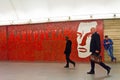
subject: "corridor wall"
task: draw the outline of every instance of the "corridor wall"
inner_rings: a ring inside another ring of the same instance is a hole
[[[87,62],[89,61],[89,57],[84,58],[80,58],[78,55],[77,46],[77,31],[78,27],[81,22],[88,23],[94,21],[98,22],[97,23],[97,31],[99,32],[101,39],[101,43],[103,39],[103,21],[101,20],[86,20],[84,21],[75,21],[57,22],[44,23],[34,24],[17,25],[1,26],[0,29],[0,34],[1,38],[0,39],[0,60],[9,61],[41,61],[46,62],[44,61],[57,62],[64,62],[65,60],[64,50],[65,46],[65,41],[64,37],[67,36],[72,40],[72,46],[71,59],[72,59],[78,62]],[[103,53],[103,45],[102,47],[101,45],[102,49],[101,55],[104,56]]]
[[[117,62],[120,62],[120,19],[110,19],[108,20],[104,20],[104,35],[108,35],[110,39],[111,38],[113,41],[113,46],[114,48],[113,53],[116,58],[117,58]],[[111,61],[110,58],[106,52],[107,51],[104,51],[105,59],[106,62],[110,62]]]

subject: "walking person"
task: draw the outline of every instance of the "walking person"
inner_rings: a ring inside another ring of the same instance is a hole
[[[68,39],[70,38],[67,36],[65,37],[66,43],[66,45],[64,53],[66,57],[66,66],[65,64],[64,68],[69,68],[69,63],[72,63],[75,68],[75,62],[70,59],[71,50],[72,46],[72,41]]]
[[[91,38],[90,47],[90,51],[92,54],[90,55],[95,55],[99,56],[101,51],[101,46],[100,35],[96,32],[96,28],[94,27],[92,27],[91,30],[91,35],[92,33]],[[110,72],[111,68],[105,64],[101,61],[102,62],[97,63],[107,71],[107,76]],[[87,74],[95,74],[95,62],[91,60],[90,61],[91,65],[91,69],[89,73],[88,71]]]
[[[112,39],[110,39],[106,34],[105,36],[104,43],[104,47],[111,59],[111,62],[115,61],[116,63],[116,57],[114,57],[113,52],[113,43]]]

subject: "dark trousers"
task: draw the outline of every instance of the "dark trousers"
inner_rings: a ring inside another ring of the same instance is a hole
[[[70,59],[70,54],[66,53],[65,56],[66,54],[66,62],[68,63],[65,65],[69,67],[69,63],[75,64],[75,62]]]
[[[91,67],[91,72],[94,72],[95,66],[95,62],[91,60],[90,59]],[[105,69],[108,70],[108,68],[111,68],[102,62],[99,63],[96,64],[98,64]]]

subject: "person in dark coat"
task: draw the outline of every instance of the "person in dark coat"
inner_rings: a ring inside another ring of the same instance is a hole
[[[90,55],[95,55],[99,56],[101,51],[101,46],[100,35],[96,32],[96,28],[94,27],[92,27],[91,30],[91,34],[92,34],[91,38],[90,47],[90,51],[92,54]],[[95,67],[95,62],[91,60],[90,61],[91,65],[91,69],[89,73],[88,71],[87,74],[95,74],[95,69],[94,71]],[[101,63],[97,63],[104,68],[107,72],[108,75],[110,72],[111,68],[102,62],[99,62]]]
[[[66,45],[64,53],[66,57],[66,66],[63,67],[65,68],[69,68],[69,63],[72,63],[75,68],[75,62],[70,59],[71,50],[72,46],[72,41],[68,39],[70,38],[67,36],[65,37],[66,41]]]

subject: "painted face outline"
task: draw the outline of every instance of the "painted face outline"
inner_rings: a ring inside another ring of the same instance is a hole
[[[91,33],[90,29],[93,27],[96,27],[97,26],[97,22],[96,21],[93,21],[89,22],[80,22],[79,27],[78,25],[77,36],[77,46],[78,56],[81,58],[85,58],[91,55],[91,52],[89,51],[90,49],[90,43],[91,37]]]

